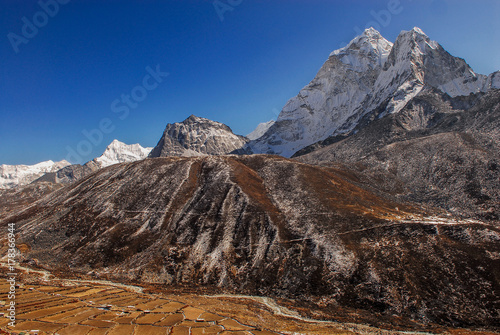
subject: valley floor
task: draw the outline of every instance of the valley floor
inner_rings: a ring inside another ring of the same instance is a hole
[[[411,332],[390,331],[357,324],[319,321],[302,317],[297,313],[277,304],[274,300],[268,298],[224,295],[212,296],[203,294],[162,292],[156,288],[132,286],[97,280],[93,281],[57,278],[48,272],[19,267],[15,270],[19,273],[16,291],[16,327],[8,327],[8,318],[0,317],[0,334],[36,334],[83,335],[121,335],[132,334],[136,335],[177,334],[193,335],[200,334],[238,335],[321,334],[411,334]],[[3,267],[0,270],[4,277],[0,282],[0,304],[1,312],[7,313],[9,286],[6,280],[7,268]],[[449,334],[466,334],[472,332],[465,330],[445,330]],[[487,333],[475,332],[475,334],[493,334]]]

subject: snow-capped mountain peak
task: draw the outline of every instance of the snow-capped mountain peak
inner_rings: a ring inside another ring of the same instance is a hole
[[[276,122],[265,134],[249,143],[247,148],[255,153],[279,154],[288,157],[304,147],[332,136],[350,134],[365,116],[371,115],[371,119],[393,113],[397,113],[426,86],[434,87],[451,96],[464,96],[498,87],[500,83],[496,74],[492,74],[488,77],[474,72],[463,59],[452,56],[438,43],[432,40],[419,28],[416,27],[409,31],[402,31],[393,44],[382,37],[379,32],[372,28],[367,29],[346,46],[331,53],[313,80],[299,92],[297,96],[289,100],[280,113]]]
[[[115,139],[108,146],[100,157],[95,158],[95,162],[99,163],[100,167],[104,167],[119,163],[130,162],[143,159],[147,157],[152,148],[148,147],[145,148],[138,144],[128,145]]]
[[[366,71],[371,64],[371,62],[367,62],[366,58],[376,59],[378,61],[374,62],[379,66],[382,66],[385,62],[391,50],[393,44],[381,36],[379,32],[373,28],[370,28],[365,30],[363,34],[352,40],[346,47],[334,51],[329,55],[338,57],[342,63],[346,64],[351,66],[353,70],[360,71]]]
[[[373,49],[377,48],[378,41],[385,43],[392,44],[384,39],[378,31],[373,28],[368,28],[360,35],[356,37],[350,42],[346,46],[336,50],[331,53],[330,56],[334,55],[338,55],[359,47],[363,45],[368,46],[370,45]]]
[[[463,59],[455,57],[450,54],[437,42],[432,40],[419,28],[415,28],[410,31],[402,31],[395,42],[385,66],[383,75],[377,79],[377,85],[387,85],[387,80],[391,80],[395,77],[413,81],[419,85],[429,85],[437,88],[453,97],[483,91],[487,80],[487,76],[476,74]],[[401,79],[398,83],[402,84]]]
[[[435,50],[439,48],[439,44],[435,41],[432,40],[419,28],[416,27],[409,31],[402,31],[399,35],[394,45],[394,50],[398,52],[393,53],[396,57],[392,62],[396,61],[400,62],[408,59],[408,57],[415,57],[420,55],[424,55],[428,54],[430,50]]]
[[[437,42],[430,39],[427,34],[417,27],[414,27],[412,30],[408,31],[402,31],[400,34],[401,36],[408,35],[419,44],[419,48],[421,51],[425,51],[427,47],[432,48],[430,49],[435,49],[439,47],[439,45]]]

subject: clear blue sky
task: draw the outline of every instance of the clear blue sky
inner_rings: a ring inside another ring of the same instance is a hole
[[[311,80],[331,52],[347,43],[368,25],[375,25],[387,39],[394,41],[399,32],[418,26],[452,54],[466,59],[476,72],[487,74],[500,69],[500,0],[401,0],[397,7],[397,0],[370,1],[270,0],[220,0],[217,4],[225,4],[233,9],[218,13],[212,0],[132,1],[60,0],[59,11],[52,17],[40,13],[41,7],[36,1],[0,0],[2,8],[0,15],[0,164],[31,164],[49,159],[60,160],[68,155],[68,147],[77,150],[79,144],[87,139],[81,132],[99,128],[100,121],[107,118],[113,131],[95,137],[95,143],[81,152],[80,159],[84,162],[98,156],[113,139],[150,146],[157,143],[167,123],[182,121],[191,114],[226,123],[238,134],[247,134],[259,123],[275,118],[286,102]],[[151,91],[141,88],[148,66],[153,70],[157,67],[170,74],[157,86],[151,77],[145,80]],[[134,90],[135,96],[143,99],[125,117],[121,94],[130,94]],[[26,26],[24,32],[29,38],[23,38],[23,16],[32,24],[34,20],[40,25],[36,34]],[[397,14],[381,15],[378,23],[373,14],[388,10],[390,3],[397,8]],[[117,100],[114,111],[110,106]]]

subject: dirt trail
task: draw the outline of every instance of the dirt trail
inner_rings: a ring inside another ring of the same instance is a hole
[[[422,332],[395,331],[391,331],[359,324],[349,323],[342,323],[333,321],[319,320],[309,318],[301,316],[298,312],[291,310],[286,307],[280,305],[273,299],[268,297],[222,294],[218,295],[204,295],[204,297],[213,298],[248,299],[264,305],[272,311],[275,316],[279,316],[287,318],[292,318],[303,322],[321,324],[326,324],[337,327],[337,328],[350,331],[361,334],[397,335],[432,335],[432,333]]]
[[[35,273],[40,274],[43,280],[47,281],[52,280],[56,280],[60,281],[64,283],[73,283],[92,284],[101,285],[112,286],[125,289],[130,290],[136,293],[143,293],[144,289],[141,287],[132,285],[128,285],[105,280],[95,280],[73,279],[64,279],[58,278],[48,271],[44,270],[38,270],[32,269],[24,266],[18,265],[13,266],[18,270],[24,271],[28,273]],[[2,262],[0,265],[6,267],[7,267],[7,264]]]

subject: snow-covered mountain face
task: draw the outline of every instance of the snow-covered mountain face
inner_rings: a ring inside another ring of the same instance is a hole
[[[290,156],[301,148],[331,135],[332,130],[345,124],[351,115],[358,113],[367,97],[379,74],[391,50],[392,44],[373,29],[368,29],[344,48],[333,52],[313,80],[285,105],[276,122],[261,138],[248,144],[253,152],[280,154],[284,156]]]
[[[261,123],[256,127],[254,131],[245,136],[250,140],[254,140],[260,138],[275,122],[274,120],[270,120],[270,121],[262,123]]]
[[[128,145],[115,139],[106,149],[103,154],[99,157],[94,159],[101,167],[106,167],[114,164],[127,162],[131,162],[139,160],[146,158],[153,148],[149,147],[145,148],[138,144]]]
[[[51,160],[32,165],[0,165],[0,189],[9,189],[26,185],[37,179],[48,172],[55,172],[71,164],[64,160],[57,162]]]
[[[181,156],[186,157],[209,155],[222,155],[230,153],[243,147],[249,140],[243,136],[235,135],[229,127],[221,123],[192,115],[185,120],[179,123],[168,124],[159,142],[149,155],[151,157]]]
[[[363,116],[370,114],[380,117],[389,113],[397,113],[426,86],[432,86],[454,97],[500,87],[500,73],[496,72],[488,76],[475,73],[463,59],[454,57],[447,52],[436,42],[431,40],[418,28],[401,32],[394,44],[382,37],[378,31],[370,28],[343,48],[332,52],[313,80],[285,105],[276,122],[264,135],[249,143],[248,147],[252,152],[278,154],[289,157],[302,148],[333,135],[347,134],[355,128]]]

